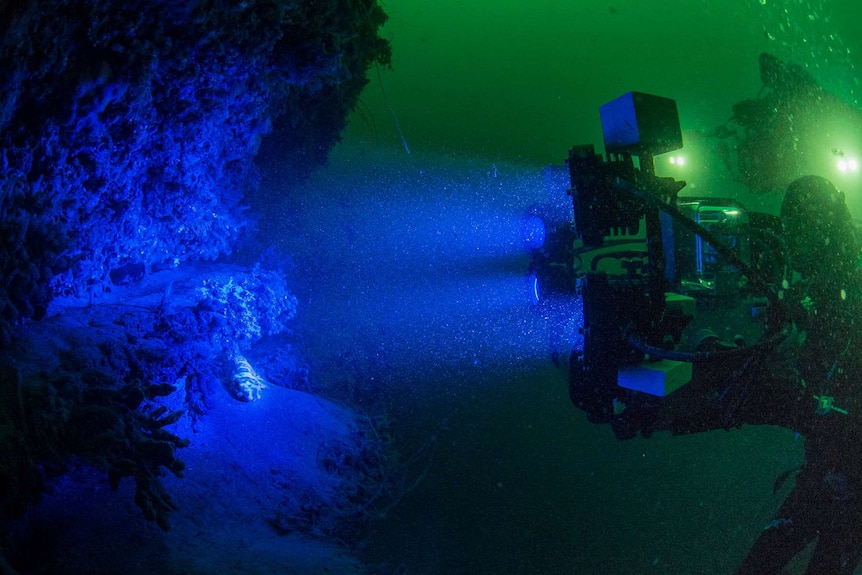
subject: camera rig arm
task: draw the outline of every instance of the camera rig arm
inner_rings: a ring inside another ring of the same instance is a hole
[[[693,318],[697,295],[682,287],[684,250],[680,243],[687,238],[697,238],[701,257],[707,248],[713,259],[745,281],[748,293],[766,299],[767,308],[781,308],[770,278],[746,261],[738,244],[732,248],[718,235],[679,208],[678,194],[686,182],[655,176],[653,156],[683,147],[675,101],[633,91],[601,107],[607,157],[596,154],[592,146],[575,146],[568,158],[576,237],[583,245],[576,250],[601,252],[597,259],[618,259],[616,269],[611,272],[594,269],[574,271],[578,293],[583,303],[583,348],[572,353],[570,363],[570,398],[592,421],[610,423],[621,439],[663,428],[679,434],[739,424],[733,418],[749,387],[743,374],[786,337],[781,321],[767,321],[760,342],[749,347],[722,343],[715,337],[701,339],[701,349],[680,350],[683,333]],[[626,237],[643,244],[644,250],[613,250]],[[732,393],[726,385],[729,378],[741,383]],[[700,378],[695,386],[686,385]]]

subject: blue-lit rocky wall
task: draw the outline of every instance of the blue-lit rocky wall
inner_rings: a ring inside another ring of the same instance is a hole
[[[336,141],[365,81],[365,70],[374,62],[389,63],[389,45],[376,34],[385,17],[375,0],[247,0],[164,1],[22,0],[0,4],[3,41],[0,53],[0,231],[0,340],[8,342],[11,325],[44,316],[50,299],[58,293],[97,296],[115,283],[135,278],[155,266],[175,266],[192,259],[210,260],[229,253],[256,218],[245,207],[244,197],[258,184],[254,158],[262,139],[271,132],[279,151],[296,162],[285,171],[308,172]]]
[[[166,429],[182,418],[202,416],[213,388],[225,380],[224,363],[240,365],[240,383],[256,382],[257,375],[242,355],[261,337],[281,333],[296,307],[276,258],[261,258],[254,268],[224,268],[203,278],[181,273],[188,263],[214,260],[230,254],[265,216],[249,207],[258,179],[255,158],[263,138],[274,138],[270,152],[287,158],[281,169],[301,175],[325,159],[366,81],[364,72],[374,63],[388,64],[390,47],[376,34],[386,17],[374,0],[219,0],[191,1],[19,0],[0,3],[0,276],[0,525],[39,500],[51,479],[81,462],[105,473],[113,488],[126,476],[135,479],[135,501],[147,518],[166,528],[173,504],[158,479],[167,472],[180,476],[185,467],[175,450],[188,446],[188,439]],[[270,382],[288,378],[292,358],[268,362]],[[130,290],[149,281],[161,293],[152,298]]]

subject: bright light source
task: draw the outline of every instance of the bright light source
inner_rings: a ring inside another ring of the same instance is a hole
[[[544,244],[546,237],[546,231],[544,221],[539,217],[535,215],[526,215],[522,221],[522,241],[524,246],[528,251],[541,248]]]
[[[681,166],[685,164],[685,158],[682,156],[670,156],[669,160],[671,164]]]
[[[836,164],[838,169],[841,173],[856,172],[859,170],[859,163],[857,159],[853,158],[842,157],[838,159]]]

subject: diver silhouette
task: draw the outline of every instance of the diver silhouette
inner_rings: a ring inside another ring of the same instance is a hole
[[[592,422],[610,422],[617,438],[648,437],[661,429],[677,435],[754,425],[781,426],[804,436],[805,464],[779,477],[778,486],[795,475],[795,485],[774,518],[759,535],[737,571],[737,575],[778,575],[809,543],[815,546],[805,575],[851,575],[862,557],[862,392],[862,278],[858,269],[860,245],[843,194],[827,179],[808,175],[789,184],[782,204],[780,216],[785,256],[797,276],[792,284],[784,285],[775,314],[789,335],[778,345],[752,346],[747,353],[716,353],[710,360],[693,363],[692,381],[665,397],[659,398],[615,388],[614,411],[607,410],[607,391],[595,388],[585,390],[596,397],[580,403]]]
[[[860,247],[844,197],[828,179],[808,175],[789,184],[780,212],[792,267],[802,277],[785,295],[795,333],[791,369],[766,369],[757,389],[744,400],[751,405],[739,411],[745,423],[771,423],[787,427],[805,436],[805,464],[796,472],[795,485],[773,520],[761,533],[737,571],[737,575],[777,575],[804,547],[813,542],[815,547],[805,575],[852,575],[862,556],[862,467],[858,458],[862,435],[862,390],[857,387],[862,375],[862,348],[858,331],[862,316],[862,287],[856,265]],[[775,367],[766,362],[764,368]]]

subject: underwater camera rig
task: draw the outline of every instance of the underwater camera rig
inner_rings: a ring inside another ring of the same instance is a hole
[[[535,224],[525,240],[531,252],[531,274],[535,301],[581,297],[583,306],[583,346],[573,350],[570,359],[570,398],[593,422],[610,422],[619,436],[631,436],[645,429],[639,422],[629,420],[642,410],[628,408],[659,402],[692,380],[695,365],[700,362],[731,362],[764,346],[771,346],[781,339],[779,321],[768,311],[777,306],[777,287],[785,276],[780,239],[780,224],[775,216],[750,212],[733,199],[678,196],[686,182],[655,175],[653,156],[683,148],[676,103],[670,99],[632,91],[600,107],[606,156],[597,154],[592,145],[576,146],[568,153],[566,200],[531,209],[527,219]],[[562,170],[552,166],[546,173],[546,184],[559,189]]]

